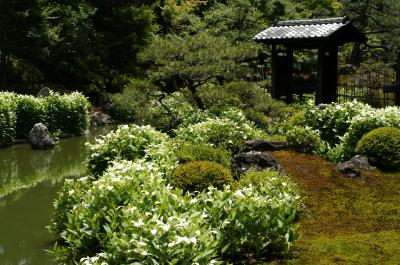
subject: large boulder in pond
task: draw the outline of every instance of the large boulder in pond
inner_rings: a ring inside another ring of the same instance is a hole
[[[232,158],[231,165],[231,169],[235,175],[241,175],[251,169],[258,171],[262,171],[268,168],[278,170],[279,166],[275,159],[271,155],[267,153],[255,152],[249,152],[245,153],[240,153],[236,155]]]
[[[34,125],[29,134],[29,142],[32,148],[37,149],[48,149],[53,148],[55,143],[53,138],[45,125],[41,123],[38,123]]]

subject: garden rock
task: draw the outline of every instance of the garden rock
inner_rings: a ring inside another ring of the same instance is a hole
[[[38,123],[34,125],[29,134],[29,142],[32,148],[37,149],[48,149],[53,148],[55,143],[51,135],[46,126],[41,123]]]
[[[258,171],[262,171],[269,168],[277,170],[279,169],[279,166],[275,159],[268,153],[254,152],[249,152],[245,153],[240,153],[234,156],[231,162],[231,167],[232,171],[240,175],[241,175],[251,169]]]
[[[372,169],[375,167],[372,167],[369,163],[368,158],[366,156],[358,155],[353,156],[350,160],[356,168],[367,169]]]
[[[114,123],[113,119],[107,114],[97,111],[98,112],[93,112],[91,115],[91,124],[95,126],[107,125],[112,124]]]
[[[50,88],[46,87],[43,87],[36,95],[36,97],[47,97],[49,96],[51,92]]]
[[[284,142],[272,141],[260,140],[259,139],[255,140],[245,141],[245,150],[246,152],[255,151],[262,152],[271,151],[275,151],[287,149],[286,143]]]
[[[337,164],[336,168],[343,176],[352,178],[356,178],[361,176],[361,173],[351,161],[345,161],[347,162],[339,163]]]

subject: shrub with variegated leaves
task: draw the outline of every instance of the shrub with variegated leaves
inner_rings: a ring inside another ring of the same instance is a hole
[[[102,176],[97,180],[93,181],[90,187],[86,186],[87,179],[67,182],[55,204],[56,217],[62,217],[54,219],[51,228],[56,233],[61,244],[57,244],[55,248],[55,255],[59,263],[105,264],[217,264],[218,232],[214,231],[208,221],[208,216],[205,212],[196,210],[197,201],[187,194],[183,195],[180,190],[176,190],[166,184],[164,172],[160,171],[157,164],[142,160],[136,162],[128,161],[121,161],[115,164]],[[80,183],[75,185],[70,182]]]
[[[187,127],[182,127],[176,130],[175,131],[178,140],[181,140],[194,143],[201,143],[219,147],[225,148],[233,153],[239,152],[242,148],[246,140],[264,138],[266,134],[249,122],[239,122],[226,118],[208,118],[206,121],[190,125]]]
[[[157,163],[163,170],[170,171],[174,169],[176,162],[174,151],[169,137],[165,134],[157,131],[149,126],[140,126],[132,124],[130,125],[120,125],[117,130],[111,132],[106,135],[99,138],[92,144],[88,144],[89,148],[89,152],[88,167],[91,173],[98,175],[102,174],[112,161],[123,160],[129,160],[133,161],[139,159],[143,159]]]
[[[51,228],[57,236],[58,243],[55,247],[54,253],[58,263],[101,264],[219,264],[236,261],[250,255],[260,257],[280,255],[287,252],[295,239],[296,218],[300,203],[297,191],[289,180],[278,181],[267,179],[255,187],[245,185],[234,190],[227,186],[222,190],[211,187],[207,190],[196,194],[183,193],[180,189],[175,189],[167,183],[168,176],[154,163],[143,160],[115,162],[105,173],[96,180],[86,178],[66,181],[55,204],[55,215]]]
[[[340,137],[344,135],[347,131],[350,125],[353,118],[365,112],[367,112],[373,109],[372,107],[366,104],[355,101],[350,102],[342,103],[335,103],[327,105],[326,108],[321,109],[318,107],[307,108],[305,112],[305,123],[312,128],[320,131],[321,139],[327,142],[332,145],[340,142]]]

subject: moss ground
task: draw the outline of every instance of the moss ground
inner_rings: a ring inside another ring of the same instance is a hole
[[[286,151],[280,151],[272,153],[286,173],[291,175],[299,185],[303,193],[305,207],[300,223],[299,232],[302,238],[295,243],[292,259],[277,263],[294,264],[400,264],[400,173],[390,173],[374,170],[362,171],[362,178],[352,179],[343,177],[334,170],[334,164],[315,156]]]

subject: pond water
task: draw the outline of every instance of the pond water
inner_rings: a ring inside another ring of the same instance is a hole
[[[84,142],[93,140],[96,136],[107,133],[113,127],[103,127],[91,131],[88,135],[61,140],[59,144],[52,150],[32,150],[28,144],[22,144],[0,149],[0,265],[44,265],[53,264],[51,257],[45,250],[52,250],[54,237],[45,229],[50,223],[53,209],[52,205],[58,190],[62,185],[65,177],[76,177],[86,173],[84,162],[87,156],[87,149]]]

